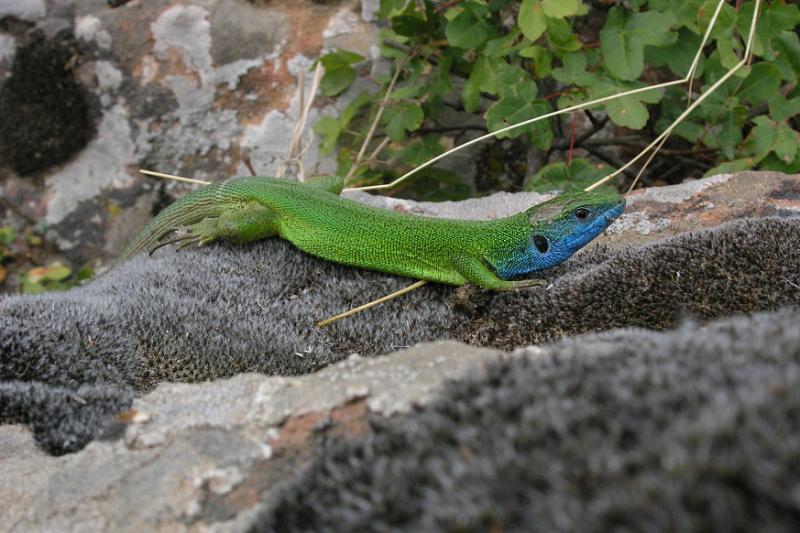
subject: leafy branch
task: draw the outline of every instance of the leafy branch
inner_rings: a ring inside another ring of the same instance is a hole
[[[338,118],[324,117],[314,128],[322,136],[324,152],[338,151],[339,171],[353,182],[378,185],[444,151],[457,133],[484,128],[489,132],[591,99],[601,98],[668,80],[673,76],[686,77],[697,51],[700,55],[689,91],[676,87],[638,93],[605,102],[590,113],[588,126],[573,116],[566,128],[558,121],[545,120],[499,135],[499,142],[510,138],[539,153],[540,166],[527,168],[526,189],[553,187],[553,168],[563,174],[559,188],[586,184],[574,174],[621,164],[613,138],[619,136],[631,139],[630,146],[648,145],[665,131],[696,97],[693,85],[702,93],[740,62],[755,2],[722,5],[706,46],[699,47],[716,3],[703,1],[631,0],[624,7],[590,7],[577,0],[469,0],[434,3],[430,1],[382,0],[379,15],[389,26],[383,31],[381,53],[394,64],[393,74],[377,78],[381,91],[360,93]],[[796,29],[800,20],[800,7],[777,1],[763,5],[752,50],[758,61],[724,82],[680,123],[656,160],[667,159],[680,168],[673,179],[722,171],[755,168],[799,172],[798,137],[800,49]],[[439,168],[422,171],[408,192],[429,200],[469,194],[460,177]],[[356,78],[359,56],[340,51],[323,56],[323,92],[331,96],[345,91]],[[453,115],[453,108],[463,109],[467,114]]]

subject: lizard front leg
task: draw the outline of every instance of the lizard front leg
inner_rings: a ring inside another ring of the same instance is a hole
[[[542,279],[530,279],[514,281],[504,280],[500,278],[479,259],[471,256],[455,256],[452,261],[454,268],[468,283],[472,283],[486,289],[498,291],[505,291],[540,285],[546,283]]]

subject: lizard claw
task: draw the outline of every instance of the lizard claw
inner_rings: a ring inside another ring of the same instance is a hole
[[[181,248],[195,244],[199,247],[215,241],[220,238],[219,226],[217,218],[206,218],[198,222],[190,225],[186,227],[187,235],[191,235],[191,240],[182,245]]]
[[[218,239],[217,230],[216,219],[207,218],[197,223],[186,226],[186,232],[172,239],[162,241],[148,251],[150,256],[158,249],[173,244],[177,244],[176,249],[181,250],[192,245],[203,246],[212,242]]]

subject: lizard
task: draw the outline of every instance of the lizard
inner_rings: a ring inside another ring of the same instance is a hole
[[[235,177],[204,186],[179,199],[159,213],[134,239],[117,260],[116,265],[144,251],[152,253],[159,247],[170,244],[202,246],[221,239],[241,244],[276,236],[287,240],[300,250],[329,261],[439,283],[459,286],[470,283],[491,290],[510,290],[542,284],[542,279],[516,279],[552,267],[564,261],[604,231],[625,209],[625,198],[616,193],[596,192],[567,192],[508,217],[480,221],[419,216],[370,206],[341,196],[344,181],[338,176],[322,176],[303,183],[262,176]],[[166,238],[180,229],[185,233],[174,239]]]

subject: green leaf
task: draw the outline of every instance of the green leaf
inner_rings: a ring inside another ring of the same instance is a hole
[[[731,79],[732,83],[727,83],[718,88],[715,92],[711,93],[698,107],[691,116],[697,118],[701,118],[709,122],[715,121],[723,114],[734,106],[739,105],[739,98],[731,93],[736,87],[737,82]],[[704,86],[701,90],[706,91],[707,87]]]
[[[507,55],[513,52],[518,48],[521,48],[520,45],[515,45],[520,35],[520,29],[515,28],[510,32],[503,36],[492,39],[486,42],[482,50],[482,54],[489,56],[502,56]]]
[[[525,37],[535,42],[547,29],[547,21],[542,8],[540,0],[522,0],[518,16],[518,25]]]
[[[662,47],[671,45],[676,42],[677,34],[670,31],[671,26],[675,24],[675,18],[666,14],[653,11],[641,13],[631,13],[627,15],[622,9],[615,7],[610,10],[604,27],[600,34],[601,49],[607,70],[615,77],[622,80],[634,80],[640,76],[644,68],[644,47],[648,45]]]
[[[798,157],[791,163],[787,164],[774,154],[770,154],[763,160],[759,164],[759,168],[765,170],[772,170],[784,173],[785,174],[795,174],[800,173],[800,157]]]
[[[778,131],[775,123],[764,116],[759,116],[752,119],[756,126],[752,128],[744,143],[744,153],[749,156],[756,163],[768,155],[768,153],[773,150]]]
[[[321,57],[320,60],[325,68],[331,68],[339,66],[345,66],[365,60],[364,56],[348,51],[338,51],[329,53]]]
[[[625,24],[625,33],[631,37],[639,40],[642,45],[649,46],[663,47],[672,45],[676,42],[678,35],[670,30],[676,24],[676,20],[674,16],[668,13],[663,13],[652,11],[639,13],[635,12],[630,13]]]
[[[646,56],[651,55],[665,61],[670,70],[678,76],[683,77],[687,75],[695,54],[701,42],[701,37],[692,33],[686,29],[681,29],[677,40],[672,46],[661,48],[649,48],[650,54],[646,52]],[[702,55],[696,72],[696,76],[702,76],[704,63],[704,58]],[[648,59],[648,64],[654,63]]]
[[[587,86],[596,82],[598,78],[596,74],[586,71],[587,61],[585,54],[579,53],[569,53],[564,56],[562,60],[564,66],[553,69],[552,74],[553,78],[566,84],[574,84],[580,86]]]
[[[403,162],[411,166],[416,167],[432,158],[441,154],[444,150],[440,143],[440,136],[433,134],[428,134],[420,139],[415,139],[402,149],[399,155]]]
[[[717,39],[717,51],[719,55],[721,65],[727,69],[732,69],[740,60],[736,50],[738,47],[738,39],[735,39],[732,29],[726,37]]]
[[[378,11],[378,16],[383,19],[388,19],[402,13],[407,3],[407,0],[380,0],[380,7]]]
[[[580,2],[577,0],[542,0],[541,4],[542,6],[542,10],[546,16],[554,18],[563,18],[577,14]]]
[[[7,246],[14,242],[16,238],[16,230],[11,226],[0,226],[0,243]]]
[[[525,48],[520,51],[520,56],[532,59],[534,63],[534,67],[536,75],[539,79],[547,77],[551,73],[552,67],[552,61],[553,57],[551,52],[546,48],[538,45],[534,45]]]
[[[726,113],[720,125],[712,128],[706,138],[707,140],[712,137],[716,137],[717,144],[727,159],[733,159],[736,153],[736,150],[742,141],[742,125],[737,121],[735,113],[731,111]],[[746,120],[747,109],[742,106],[738,106],[744,111],[744,119]],[[709,146],[708,142],[704,143]]]
[[[337,95],[349,87],[356,77],[356,72],[350,65],[364,60],[363,56],[354,53],[343,51],[338,51],[327,54],[321,57],[320,61],[325,69],[325,73],[320,82],[320,89],[325,96],[333,96]]]
[[[605,104],[609,117],[615,124],[633,129],[642,129],[646,124],[650,114],[643,102],[654,103],[660,101],[661,95],[658,90],[654,90],[620,97],[610,101]],[[643,86],[642,84],[633,84],[615,85],[607,81],[600,81],[589,88],[589,96],[593,99],[600,98],[620,93]]]
[[[342,128],[346,128],[352,120],[359,112],[363,107],[371,103],[375,100],[375,97],[366,91],[362,91],[354,100],[347,105],[341,113],[339,118]]]
[[[549,103],[543,100],[530,101],[514,96],[510,96],[501,99],[488,108],[486,115],[487,126],[490,131],[495,131],[511,125],[517,124],[529,119],[549,113],[551,109]],[[508,138],[515,138],[528,132],[535,146],[548,148],[552,142],[552,131],[549,121],[540,121],[535,123],[525,126],[497,135],[497,139]]]
[[[417,173],[413,179],[411,186],[413,192],[413,196],[422,200],[431,201],[462,200],[471,197],[471,190],[469,186],[461,180],[459,176],[453,173],[443,169],[432,167],[428,167]]]
[[[80,269],[76,274],[76,281],[78,282],[86,280],[92,277],[94,272],[93,268],[87,266]]]
[[[800,96],[788,99],[778,92],[772,96],[768,102],[770,117],[775,120],[784,120],[792,117],[800,113]]]
[[[590,185],[611,172],[612,168],[602,163],[596,164],[584,158],[576,158],[568,165],[564,162],[557,162],[546,165],[533,175],[524,189],[528,191],[549,192],[557,190],[564,191],[574,191],[581,190]],[[614,188],[609,186],[609,190]]]
[[[568,91],[560,95],[557,101],[557,109],[563,109],[587,102],[585,91],[575,89],[575,90]]]
[[[706,177],[721,174],[725,174],[738,172],[753,169],[753,161],[749,158],[744,158],[742,159],[738,159],[722,163],[707,171],[703,176]]]
[[[717,51],[720,57],[721,65],[727,69],[733,68],[739,61],[739,56],[743,49],[743,44],[739,36],[735,31],[738,13],[734,6],[727,4],[723,4],[718,17],[710,34],[711,39],[716,42]],[[698,11],[697,18],[699,27],[705,30],[711,22],[711,18],[717,7],[717,0],[706,0]],[[694,57],[694,51],[690,55]]]
[[[338,119],[332,117],[322,116],[316,123],[312,129],[321,137],[321,145],[320,150],[325,155],[331,154],[335,147],[342,128]]]
[[[453,64],[453,55],[445,54],[442,58],[439,64],[435,69],[430,86],[430,91],[428,92],[432,95],[443,95],[451,93],[453,89],[450,72]]]
[[[399,35],[411,37],[427,34],[431,29],[430,23],[418,16],[408,15],[399,15],[391,19],[391,26],[393,31]]]
[[[535,99],[538,93],[537,85],[531,79],[528,73],[520,67],[501,62],[497,62],[497,73],[495,79],[495,85],[497,94],[501,97],[516,96],[529,101]]]
[[[564,19],[552,18],[547,17],[547,38],[551,48],[560,53],[574,52],[582,48],[582,44],[572,30],[568,22]]]
[[[480,54],[474,63],[470,77],[470,82],[474,82],[476,87],[481,91],[490,94],[497,95],[499,90],[497,81],[501,74],[503,68],[509,66],[508,63],[501,59],[489,58]]]
[[[747,78],[742,81],[737,95],[741,101],[748,101],[753,104],[757,104],[766,101],[778,91],[780,84],[781,77],[779,69],[773,64],[764,62],[753,65],[751,72]]]
[[[772,42],[778,57],[775,61],[775,65],[781,70],[781,77],[791,83],[796,83],[800,72],[800,39],[797,33],[792,31],[784,31],[774,38]]]
[[[607,70],[615,77],[624,80],[633,80],[638,78],[644,69],[644,47],[639,39],[626,35],[624,30],[625,20],[625,14],[623,10],[614,6],[610,11],[603,29],[600,33],[601,49]]]
[[[688,120],[684,120],[676,126],[673,131],[675,135],[677,135],[693,143],[696,142],[703,133],[705,129],[703,125]],[[657,124],[657,131],[663,131],[672,121],[659,121]]]
[[[795,132],[787,123],[783,122],[778,125],[774,145],[774,149],[775,153],[784,163],[788,164],[794,161],[798,152],[798,143],[800,143],[800,133]]]
[[[465,3],[463,11],[448,23],[445,29],[445,34],[451,46],[464,49],[469,49],[476,48],[483,44],[489,37],[493,36],[494,31],[488,20],[481,14],[475,3]]]
[[[334,69],[327,69],[320,83],[320,89],[325,96],[335,96],[339,94],[349,87],[356,78],[356,72],[350,67],[338,67]]]
[[[386,43],[382,43],[378,46],[382,57],[389,59],[404,61],[408,59],[409,55],[404,51],[397,48]]]
[[[508,4],[512,0],[489,0],[489,4],[488,7],[491,12],[497,12],[503,10]]]
[[[480,102],[480,91],[476,78],[471,77],[464,85],[461,95],[461,99],[464,106],[465,111],[472,113],[478,109]]]
[[[62,281],[69,277],[71,273],[71,269],[59,262],[55,262],[45,267],[38,267],[31,270],[26,274],[27,278],[32,284],[36,284],[54,281]]]
[[[754,54],[769,60],[774,60],[776,53],[772,46],[772,39],[784,31],[794,29],[800,22],[800,6],[776,2],[768,6],[762,2],[761,9],[756,25],[756,34],[753,47]],[[751,1],[743,3],[740,8],[739,15],[737,19],[737,29],[745,38],[748,34],[755,3]]]
[[[321,136],[321,145],[320,149],[324,155],[332,153],[338,141],[340,135],[363,107],[373,102],[375,97],[367,92],[363,90],[357,97],[344,108],[338,118],[324,116],[319,119],[313,128],[316,133]]]
[[[412,103],[402,102],[403,103],[392,104],[386,107],[383,117],[383,121],[385,121],[385,131],[392,141],[399,142],[405,138],[405,131],[413,131],[420,127],[424,118],[424,114],[420,105],[416,103]]]
[[[662,11],[668,8],[676,17],[680,25],[685,26],[690,29],[693,33],[698,34],[702,32],[698,24],[697,15],[700,11],[704,0],[665,0],[666,5],[660,6],[655,6],[653,1],[650,2],[650,8]]]
[[[626,127],[637,130],[644,128],[649,117],[649,113],[647,109],[641,102],[634,97],[627,96],[608,102],[606,106],[607,111],[612,121],[619,126]]]

